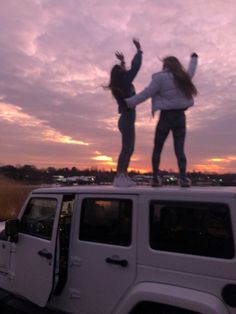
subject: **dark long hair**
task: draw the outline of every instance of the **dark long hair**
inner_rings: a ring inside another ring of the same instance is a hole
[[[112,95],[117,99],[117,98],[121,98],[125,97],[125,92],[124,87],[122,83],[122,79],[126,70],[119,65],[117,64],[113,66],[113,67],[111,70],[110,77],[110,81],[107,87],[107,88],[111,90]]]
[[[163,69],[166,69],[170,71],[173,75],[175,83],[178,89],[188,98],[190,98],[197,95],[197,90],[194,84],[193,84],[189,75],[185,70],[180,62],[177,58],[173,56],[170,56],[163,59]]]

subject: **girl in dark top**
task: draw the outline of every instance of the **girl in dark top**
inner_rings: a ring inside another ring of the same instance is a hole
[[[137,39],[133,39],[133,42],[137,50],[136,54],[134,56],[131,64],[131,68],[127,70],[125,65],[125,61],[123,53],[117,51],[115,54],[120,63],[113,66],[110,76],[110,82],[108,86],[117,102],[118,106],[118,112],[120,116],[118,123],[118,127],[122,137],[122,146],[121,151],[119,155],[117,167],[117,172],[116,176],[114,180],[114,186],[122,186],[126,187],[135,185],[135,184],[128,175],[127,171],[132,154],[134,150],[135,138],[135,121],[136,115],[135,108],[131,109],[128,108],[124,99],[135,95],[135,89],[132,83],[138,72],[141,66],[142,59],[142,55],[141,46]]]

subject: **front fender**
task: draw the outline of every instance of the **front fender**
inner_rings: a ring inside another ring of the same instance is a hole
[[[190,310],[206,314],[229,314],[228,310],[224,304],[220,299],[213,295],[199,291],[194,290],[175,286],[162,284],[152,283],[140,283],[133,288],[125,297],[119,304],[113,313],[116,314],[128,314],[132,309],[137,304],[143,301],[150,302],[165,304]]]

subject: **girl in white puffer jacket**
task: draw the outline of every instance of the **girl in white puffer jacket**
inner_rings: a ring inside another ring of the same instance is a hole
[[[173,134],[175,153],[176,154],[180,175],[179,182],[181,186],[186,187],[190,186],[191,182],[186,176],[186,157],[184,151],[184,145],[186,133],[186,123],[185,110],[193,105],[194,103],[193,97],[197,95],[197,90],[191,80],[196,71],[198,56],[195,52],[191,56],[190,64],[186,72],[177,58],[173,56],[164,58],[163,63],[163,71],[153,74],[151,83],[141,92],[134,96],[126,99],[127,106],[133,108],[138,104],[152,97],[152,113],[158,110],[161,110],[160,117],[156,129],[152,158],[153,176],[153,186],[161,186],[162,184],[159,172],[160,157],[166,138],[171,130]]]

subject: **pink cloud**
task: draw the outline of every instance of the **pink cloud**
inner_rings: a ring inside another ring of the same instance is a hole
[[[157,57],[174,54],[187,66],[190,53],[196,50],[199,54],[199,67],[194,81],[200,91],[194,108],[188,111],[188,135],[186,145],[190,170],[216,156],[235,156],[233,135],[236,131],[236,127],[232,117],[236,114],[235,100],[236,36],[235,22],[236,14],[234,1],[176,0],[168,1],[140,0],[129,2],[124,0],[108,1],[89,0],[85,1],[31,0],[23,1],[11,0],[1,4],[0,23],[2,31],[0,35],[0,92],[1,102],[13,110],[11,115],[0,115],[0,133],[4,134],[4,153],[0,159],[0,163],[15,162],[14,155],[25,141],[23,136],[27,135],[32,147],[19,155],[22,162],[30,159],[37,164],[70,163],[81,161],[81,167],[100,166],[101,160],[93,159],[96,151],[100,151],[102,156],[107,156],[116,162],[120,147],[120,135],[117,129],[117,107],[109,92],[103,90],[102,85],[108,83],[110,69],[115,62],[114,51],[119,50],[123,51],[129,63],[134,53],[134,49],[131,42],[133,36],[140,38],[144,52],[142,68],[135,81],[136,90],[140,90],[149,83],[151,74],[161,69],[161,63]],[[137,109],[136,138],[136,148],[131,167],[149,169],[156,119],[150,119],[150,106],[148,101]],[[162,159],[162,167],[168,169],[177,169],[171,137],[166,144]],[[39,133],[45,139],[45,133],[58,140],[48,146],[35,136],[30,137],[29,127],[41,129]],[[222,165],[222,172],[230,169],[236,172],[235,161]],[[85,149],[85,145],[76,145],[77,149],[73,152],[74,141],[91,144]],[[47,159],[44,154],[45,146],[48,154]]]

